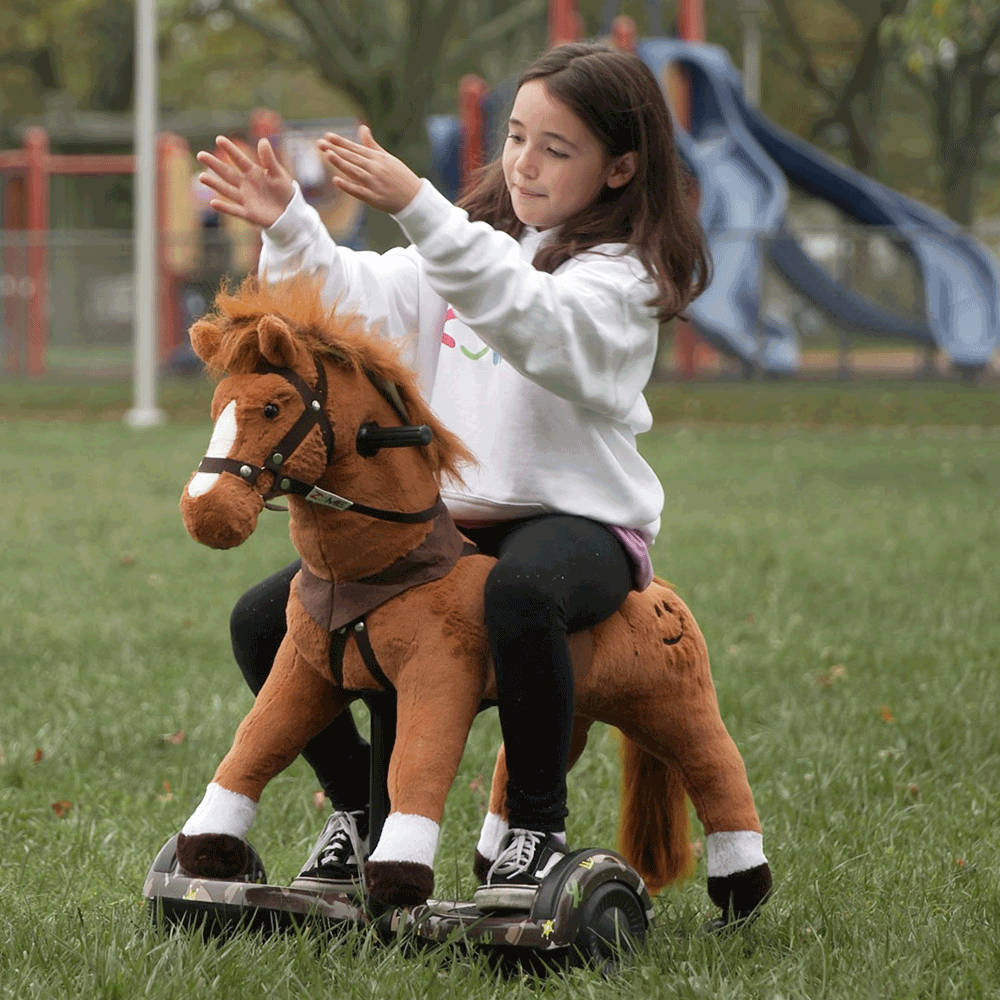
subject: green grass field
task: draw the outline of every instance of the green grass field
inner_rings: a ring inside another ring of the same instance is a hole
[[[71,390],[0,392],[0,454],[6,473],[0,524],[0,665],[0,998],[359,997],[617,997],[740,998],[995,997],[1000,995],[999,727],[1000,683],[1000,482],[998,393],[952,386],[674,386],[651,395],[660,423],[644,445],[666,488],[667,504],[654,561],[696,613],[709,643],[723,715],[744,755],[762,818],[777,891],[759,921],[746,932],[720,940],[698,934],[714,911],[705,892],[703,864],[689,883],[661,894],[648,946],[617,980],[578,970],[560,978],[499,980],[483,962],[446,950],[410,957],[353,933],[339,945],[312,933],[205,943],[194,933],[163,934],[150,928],[140,891],[150,860],[190,813],[251,702],[228,652],[227,621],[232,602],[248,586],[293,556],[282,514],[268,514],[242,549],[214,553],[187,538],[177,510],[178,495],[209,437],[205,386],[170,389],[171,424],[137,433],[112,420],[128,393],[108,387],[81,404]],[[478,719],[448,806],[437,868],[438,894],[467,896],[474,889],[470,863],[499,732],[494,712]],[[299,762],[268,787],[252,837],[274,882],[291,879],[321,824],[312,774]],[[575,846],[613,846],[618,784],[614,734],[599,729],[571,780],[570,840]]]

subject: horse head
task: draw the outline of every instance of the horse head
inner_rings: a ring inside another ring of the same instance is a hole
[[[272,286],[261,286],[249,278],[234,295],[224,290],[216,298],[214,312],[193,324],[190,333],[192,347],[211,373],[221,377],[211,401],[214,427],[208,451],[181,496],[181,512],[188,531],[197,541],[218,549],[239,545],[254,531],[261,509],[277,496],[296,497],[332,511],[355,510],[383,520],[412,523],[431,520],[433,507],[418,511],[382,509],[339,495],[345,489],[361,490],[364,497],[405,507],[408,498],[431,489],[435,496],[441,474],[458,475],[458,464],[471,458],[458,439],[436,420],[417,390],[414,374],[400,359],[397,349],[366,329],[358,317],[324,308],[315,282],[299,279]],[[381,449],[414,445],[421,456],[406,463],[407,483],[398,469],[391,475]]]

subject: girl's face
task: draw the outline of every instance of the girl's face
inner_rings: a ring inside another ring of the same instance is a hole
[[[523,224],[544,230],[558,226],[594,201],[606,186],[619,187],[628,182],[635,172],[635,153],[627,153],[613,160],[585,123],[564,104],[552,97],[541,79],[527,81],[518,91],[508,125],[508,134],[503,148],[502,167],[516,216]]]

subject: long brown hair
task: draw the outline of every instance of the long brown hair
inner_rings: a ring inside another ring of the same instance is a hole
[[[612,158],[635,151],[637,162],[635,175],[622,188],[605,188],[595,201],[562,224],[555,238],[541,246],[533,261],[535,268],[551,273],[567,259],[601,244],[621,241],[633,249],[657,285],[657,294],[648,304],[663,322],[679,314],[708,285],[709,265],[702,230],[694,214],[674,142],[672,122],[660,85],[648,67],[635,55],[595,43],[569,43],[547,50],[519,78],[518,89],[530,80],[542,80],[551,97],[561,102],[582,120]],[[525,228],[515,214],[499,159],[479,170],[458,203],[474,221],[483,221],[518,239]]]

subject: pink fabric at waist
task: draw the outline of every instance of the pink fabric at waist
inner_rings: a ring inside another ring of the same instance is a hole
[[[653,581],[654,574],[648,545],[641,533],[634,529],[617,526],[608,526],[609,531],[617,537],[625,549],[632,563],[633,571],[633,589],[641,591],[647,588]]]

